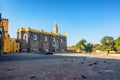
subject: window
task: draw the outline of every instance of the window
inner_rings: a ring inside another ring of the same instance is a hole
[[[47,36],[45,36],[45,41],[47,41]]]
[[[44,50],[47,52],[50,50],[46,49]]]
[[[10,39],[10,43],[13,43],[13,41],[14,40]]]
[[[23,40],[27,40],[27,34],[24,34],[23,36]]]
[[[61,41],[62,44],[63,41],[62,37],[60,41]]]
[[[35,34],[33,37],[33,40],[37,40],[37,36]]]
[[[53,42],[55,42],[56,41],[54,36],[53,38]]]
[[[2,26],[1,28],[0,26],[0,40],[2,38],[3,30]]]
[[[19,47],[17,43],[16,48],[18,48]]]
[[[3,30],[4,29],[0,27],[0,31],[2,32]]]
[[[56,45],[56,43],[55,42],[51,43],[54,45],[51,46],[55,47]]]
[[[0,32],[0,40],[2,38],[2,34]]]

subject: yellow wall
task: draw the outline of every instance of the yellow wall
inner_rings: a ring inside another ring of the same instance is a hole
[[[9,23],[8,19],[2,19],[2,24],[5,31],[4,36],[4,53],[12,53],[19,52],[20,44],[21,43],[17,42],[15,38],[11,38],[11,39],[10,41],[10,37],[8,33],[8,21]]]
[[[14,51],[14,39],[10,39],[10,53],[13,53]]]
[[[9,23],[8,19],[2,19],[2,25],[4,29],[5,33],[4,34],[4,48],[3,52],[6,53],[12,53],[19,52],[20,47],[20,43],[14,38],[9,39],[11,38],[10,37],[8,33],[8,21]]]
[[[19,52],[20,47],[20,43],[18,42],[17,41],[15,38],[11,38],[10,43],[10,52],[12,53]]]
[[[10,51],[10,37],[8,33],[9,32],[5,32],[4,34],[4,48],[3,52],[5,53],[9,53]],[[8,19],[2,19],[2,23],[4,30],[5,31],[8,31]]]
[[[19,52],[20,47],[20,43],[18,42],[16,42],[16,49],[15,47],[16,52]]]
[[[67,35],[67,33],[62,34],[58,33],[47,32],[42,30],[38,30],[32,29],[29,27],[27,28],[20,28],[19,27],[18,32],[24,31],[28,32],[28,31],[40,33],[45,34],[54,35],[52,36],[57,36],[66,37]]]
[[[8,19],[2,19],[2,25],[5,27],[3,27],[5,31],[8,31]]]
[[[9,53],[10,51],[10,37],[8,33],[3,34],[5,35],[4,38],[4,53]]]

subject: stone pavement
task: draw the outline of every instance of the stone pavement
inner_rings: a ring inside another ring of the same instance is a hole
[[[0,62],[0,80],[120,80],[120,60],[118,57],[117,59],[110,57],[109,59],[107,56],[107,58],[100,56],[100,59],[96,54],[96,58],[95,55],[89,55],[81,54],[75,56],[80,56],[77,58],[72,58],[66,57],[58,59],[35,59],[27,60],[9,61],[4,61]],[[56,55],[63,56],[63,54],[58,54]],[[70,56],[72,54],[67,54],[68,57],[68,55]],[[46,56],[45,54],[44,56]]]

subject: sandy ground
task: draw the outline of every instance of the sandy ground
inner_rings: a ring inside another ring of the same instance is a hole
[[[118,55],[110,55],[106,56],[106,55],[81,54],[70,54],[66,53],[68,54],[56,54],[54,55],[65,56],[73,56],[78,58],[76,58],[54,59],[34,60],[30,60],[12,61],[8,61],[0,62],[0,80],[120,80],[120,56]]]

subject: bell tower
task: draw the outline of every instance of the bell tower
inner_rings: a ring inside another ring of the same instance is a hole
[[[53,33],[58,33],[58,27],[57,23],[55,23],[53,31]]]

